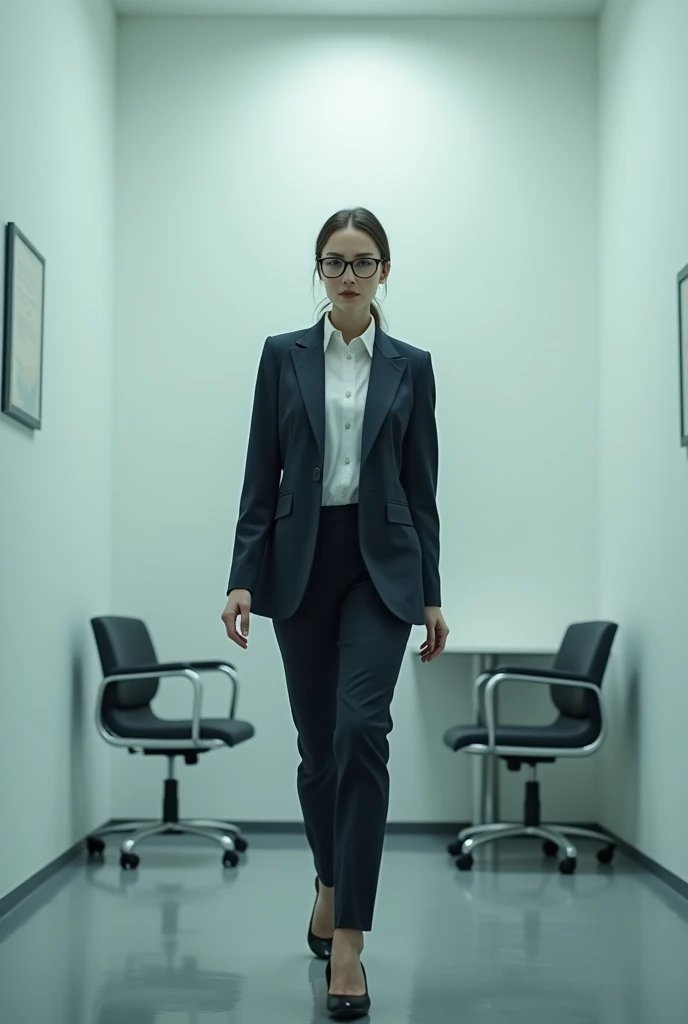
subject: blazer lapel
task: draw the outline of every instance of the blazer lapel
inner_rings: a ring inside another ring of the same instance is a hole
[[[323,343],[324,339],[324,320],[322,319],[299,338],[291,350],[294,366],[303,400],[320,452],[321,465],[324,465],[325,423],[325,372]]]
[[[399,355],[390,337],[377,325],[362,431],[361,467],[370,452],[397,392],[407,362],[406,358]],[[305,407],[317,442],[322,463],[324,461],[325,435],[325,366],[323,342],[324,338],[324,315],[319,322],[302,335],[291,349],[294,366]]]
[[[361,467],[364,465],[395,397],[408,359],[399,355],[390,338],[381,328],[377,326],[362,430]]]

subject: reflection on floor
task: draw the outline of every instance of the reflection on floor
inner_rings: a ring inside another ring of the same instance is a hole
[[[376,1024],[684,1024],[688,1019],[688,903],[620,854],[611,869],[598,866],[592,850],[581,842],[577,874],[565,878],[541,854],[537,842],[517,839],[481,852],[472,873],[458,873],[441,837],[387,837],[375,921],[364,954]],[[249,834],[250,847],[237,869],[222,869],[220,850],[191,838],[163,837],[142,845],[138,872],[121,872],[114,845],[101,866],[77,860],[0,922],[0,1018],[4,1024],[302,1024],[326,1020],[324,963],[312,959],[304,939],[313,899],[313,864],[303,837]]]

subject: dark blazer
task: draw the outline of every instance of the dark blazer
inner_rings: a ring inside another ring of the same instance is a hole
[[[243,487],[227,593],[237,587],[252,593],[251,612],[275,619],[289,618],[303,599],[313,560],[321,512],[325,427],[324,318],[308,329],[266,338],[256,381]],[[361,552],[371,578],[384,603],[398,617],[409,623],[424,624],[424,606],[441,604],[439,568],[439,520],[436,503],[438,444],[435,417],[435,383],[430,353],[389,336],[377,326],[362,431],[358,521]]]

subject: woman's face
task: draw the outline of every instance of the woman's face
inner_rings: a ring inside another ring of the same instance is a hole
[[[335,307],[348,317],[354,312],[363,315],[370,311],[370,305],[376,294],[379,285],[388,278],[391,264],[378,264],[372,277],[360,277],[354,274],[350,262],[339,277],[328,277],[322,273],[330,267],[333,273],[338,273],[342,268],[338,261],[363,261],[356,264],[356,270],[360,273],[369,273],[375,265],[369,262],[370,258],[380,259],[382,254],[372,237],[362,230],[351,225],[333,232],[319,256],[328,261],[319,267],[320,277],[324,284],[328,297]]]

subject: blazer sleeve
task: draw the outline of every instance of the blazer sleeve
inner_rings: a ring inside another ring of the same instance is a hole
[[[400,479],[406,495],[420,542],[422,557],[422,575],[425,606],[441,606],[441,591],[439,567],[440,545],[440,529],[436,498],[438,474],[438,440],[435,414],[436,400],[436,389],[431,354],[427,351],[414,388],[414,402],[404,438]]]
[[[274,515],[280,480],[281,462],[278,432],[278,390],[279,372],[271,340],[269,336],[265,342],[257,373],[244,476],[227,594],[233,589],[254,590],[256,585]]]

